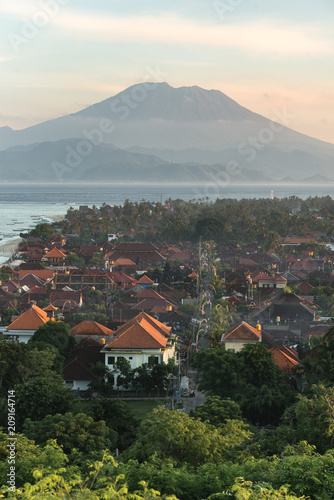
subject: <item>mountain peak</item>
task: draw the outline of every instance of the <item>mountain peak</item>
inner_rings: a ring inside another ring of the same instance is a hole
[[[167,82],[156,83],[152,82],[145,82],[134,84],[118,94],[103,101],[93,105],[75,114],[75,115],[95,117],[104,116],[112,111],[115,119],[127,116],[126,105],[132,120],[155,120],[183,122],[197,122],[220,121],[235,122],[254,119],[258,115],[243,107],[223,93],[217,90],[206,90],[196,85],[192,86],[173,87]]]

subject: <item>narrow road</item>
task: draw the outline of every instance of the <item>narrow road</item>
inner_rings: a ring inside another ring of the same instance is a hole
[[[195,410],[196,406],[197,406],[205,402],[206,397],[204,393],[200,392],[197,387],[198,379],[198,375],[197,371],[193,370],[189,370],[189,386],[190,390],[194,390],[195,394],[195,397],[191,397],[187,396],[185,397],[181,397],[182,403],[183,401],[183,406],[185,413],[189,413],[190,409]]]

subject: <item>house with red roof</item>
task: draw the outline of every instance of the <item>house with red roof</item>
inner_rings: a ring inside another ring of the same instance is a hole
[[[53,247],[60,249],[61,248],[66,245],[66,239],[62,234],[56,233],[54,235],[50,237],[47,241],[47,243]]]
[[[43,281],[44,283],[48,283],[52,281],[54,278],[55,274],[54,270],[49,269],[35,270],[30,270],[26,269],[24,270],[20,270],[18,276],[19,281],[23,280],[24,277],[28,275],[32,275],[40,281]]]
[[[113,271],[123,271],[130,274],[135,272],[137,267],[135,262],[128,258],[119,258],[115,260],[117,261],[111,261],[110,266],[110,270]]]
[[[276,365],[280,368],[287,374],[292,374],[295,372],[295,368],[300,364],[300,360],[297,352],[293,349],[283,345],[272,347],[269,351],[273,354],[273,358]]]
[[[138,280],[137,279],[137,284],[143,287],[143,288],[147,288],[153,285],[154,283],[155,282],[151,279],[145,274]]]
[[[135,283],[137,283],[135,279],[125,274],[124,272],[120,271],[116,271],[114,272],[109,272],[108,275],[113,282],[120,288],[124,290],[125,289],[131,288],[137,284]]]
[[[253,278],[253,283],[257,285],[257,288],[273,288],[282,289],[287,283],[287,279],[282,276],[273,276],[263,273],[259,274]]]
[[[28,341],[34,334],[39,327],[45,325],[49,321],[54,321],[54,318],[49,318],[47,313],[34,304],[32,304],[31,307],[24,312],[19,316],[13,320],[11,324],[4,329],[3,334],[10,337],[10,339],[19,343],[27,343]]]
[[[233,326],[223,334],[221,340],[224,345],[226,350],[233,350],[236,352],[240,351],[245,345],[252,344],[257,344],[262,342],[262,333],[260,327],[256,328],[243,321]]]
[[[82,339],[88,337],[98,341],[102,341],[100,340],[113,337],[114,331],[99,323],[95,321],[84,320],[79,323],[70,330],[70,335],[74,336],[77,342]]]
[[[109,256],[109,261],[115,261],[120,258],[127,258],[131,260],[135,263],[142,268],[148,265],[155,265],[163,263],[167,259],[158,252],[158,247],[151,243],[133,242],[135,243],[122,243],[118,244],[113,252]]]
[[[171,333],[171,328],[160,322],[146,313],[142,312],[119,328],[111,339],[102,350],[105,356],[105,363],[108,368],[114,371],[115,383],[115,387],[117,387],[117,373],[115,365],[118,359],[123,358],[130,362],[132,370],[145,363],[157,363],[168,362],[168,360],[175,357],[175,341],[176,337]]]
[[[55,247],[44,255],[43,260],[44,261],[49,265],[57,266],[61,266],[65,264],[66,257],[66,253],[63,251]]]

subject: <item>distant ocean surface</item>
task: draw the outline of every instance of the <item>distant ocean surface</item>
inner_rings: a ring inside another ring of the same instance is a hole
[[[329,196],[334,197],[334,185],[320,186],[303,185],[299,186],[279,185],[255,185],[219,185],[215,184],[195,185],[153,185],[145,184],[141,185],[101,184],[17,184],[1,184],[0,189],[0,245],[11,242],[23,231],[31,229],[39,223],[49,221],[48,217],[55,215],[65,215],[70,206],[77,209],[80,205],[99,206],[104,202],[111,205],[122,205],[126,199],[138,202],[142,200],[157,202],[164,202],[168,199],[182,199],[188,201],[193,199],[206,198],[213,201],[219,198],[249,199],[254,198],[270,198],[272,189],[274,196],[279,198],[295,196],[305,199],[310,196]],[[6,261],[8,257],[0,254],[0,264]]]

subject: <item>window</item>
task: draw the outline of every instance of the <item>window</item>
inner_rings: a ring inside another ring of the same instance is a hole
[[[108,365],[112,365],[115,364],[115,357],[113,356],[108,356]]]
[[[153,356],[153,355],[149,357],[148,362],[149,366],[154,366],[155,364],[159,364],[159,356]]]

